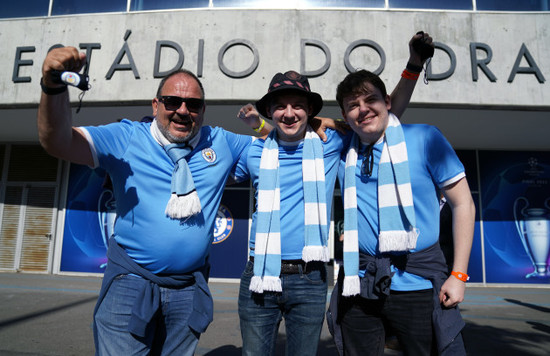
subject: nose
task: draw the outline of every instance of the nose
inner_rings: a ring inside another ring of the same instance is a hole
[[[359,108],[362,113],[366,112],[370,109],[369,108],[367,104],[364,100],[360,100],[359,104]]]
[[[288,104],[285,109],[284,116],[288,118],[290,118],[294,117],[294,112],[292,106],[293,105]]]
[[[176,111],[178,114],[183,115],[188,115],[189,113],[189,111],[186,105],[186,102],[182,102],[182,103],[178,109]]]

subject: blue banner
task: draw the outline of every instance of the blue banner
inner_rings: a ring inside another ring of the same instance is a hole
[[[74,272],[103,273],[106,261],[106,242],[111,233],[115,215],[111,188],[104,171],[91,169],[86,166],[71,164],[68,189],[60,270]]]
[[[487,283],[498,283],[549,284],[548,268],[550,248],[550,152],[536,152],[482,151],[479,155],[481,183],[486,277]]]
[[[108,238],[112,235],[116,216],[115,207],[115,202],[110,181],[104,171],[98,169],[94,170],[84,166],[72,164],[70,170],[60,271],[68,272],[103,273],[107,261],[106,252]],[[227,278],[239,278],[246,264],[248,251],[249,189],[225,190],[220,208],[217,215],[210,258],[211,268],[210,277]]]

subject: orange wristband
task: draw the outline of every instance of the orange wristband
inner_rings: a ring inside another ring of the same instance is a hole
[[[464,282],[466,282],[468,281],[470,277],[466,274],[462,272],[452,271],[451,274],[458,279]]]
[[[405,69],[402,74],[401,76],[406,79],[413,80],[417,80],[419,77],[420,73],[414,73],[406,69]]]

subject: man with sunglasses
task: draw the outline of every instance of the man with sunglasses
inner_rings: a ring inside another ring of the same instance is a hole
[[[401,125],[396,116],[390,111],[393,107],[382,80],[375,74],[362,70],[348,75],[338,86],[336,98],[346,121],[355,133],[340,170],[344,201],[344,273],[340,274],[327,317],[334,328],[336,343],[345,355],[384,355],[385,326],[395,334],[406,355],[431,355],[435,354],[464,355],[465,351],[460,334],[463,324],[457,305],[463,301],[469,256],[473,237],[475,210],[463,167],[451,146],[436,127],[425,125]],[[449,276],[443,254],[438,244],[439,228],[439,204],[438,193],[441,189],[453,211],[454,259],[452,272]]]
[[[85,54],[72,47],[54,49],[48,53],[42,68],[42,93],[38,115],[39,138],[42,145],[52,155],[72,162],[105,169],[112,180],[117,203],[117,219],[107,252],[109,260],[106,268],[102,287],[94,315],[94,336],[97,355],[147,354],[193,355],[200,335],[212,320],[212,300],[206,281],[208,277],[208,257],[216,214],[230,171],[244,150],[253,140],[250,136],[237,135],[218,128],[203,126],[205,107],[203,87],[198,78],[190,72],[183,70],[176,71],[162,80],[152,104],[154,119],[149,123],[125,120],[100,127],[72,127],[71,110],[66,86],[58,84],[53,80],[52,70],[66,70],[78,72],[86,61]]]
[[[326,307],[327,279],[325,264],[330,258],[327,243],[333,192],[341,153],[348,147],[351,134],[345,135],[330,129],[326,132],[326,142],[322,142],[308,125],[308,118],[318,115],[324,103],[320,95],[312,91],[307,78],[294,71],[275,74],[270,83],[266,94],[253,106],[249,104],[240,109],[238,116],[249,124],[259,121],[264,125],[260,115],[271,120],[275,128],[267,138],[254,141],[242,155],[235,172],[237,180],[251,179],[256,192],[257,209],[253,216],[250,241],[250,258],[241,277],[239,300],[239,315],[244,355],[274,355],[279,323],[284,317],[286,330],[286,355],[316,355]],[[415,81],[403,78],[391,97],[397,111],[400,115],[404,112],[414,89]],[[411,61],[421,68],[423,62],[411,46]],[[427,42],[432,43],[428,33],[412,37],[411,42],[425,36]]]

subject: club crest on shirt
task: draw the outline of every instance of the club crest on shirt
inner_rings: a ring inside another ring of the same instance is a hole
[[[234,224],[234,220],[231,213],[228,208],[223,205],[220,205],[216,216],[214,230],[213,235],[214,239],[213,240],[213,244],[221,243],[229,237],[232,231]]]
[[[215,151],[211,148],[206,148],[202,150],[202,156],[204,159],[206,161],[210,163],[216,162],[215,161],[217,156],[216,155]]]

